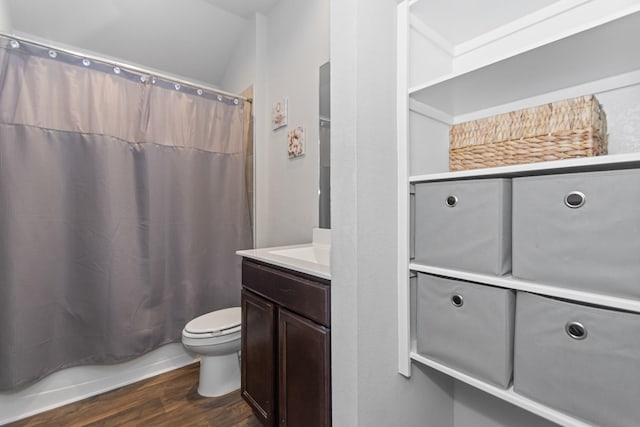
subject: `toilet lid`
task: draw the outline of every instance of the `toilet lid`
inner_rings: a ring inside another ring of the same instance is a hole
[[[202,315],[192,320],[185,325],[185,330],[190,333],[206,333],[219,332],[223,334],[226,332],[235,332],[241,323],[241,307],[233,307],[212,312]]]

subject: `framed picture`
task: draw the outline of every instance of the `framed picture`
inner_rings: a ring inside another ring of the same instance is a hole
[[[288,118],[287,111],[287,99],[285,98],[278,101],[273,105],[272,110],[272,129],[275,130],[282,127],[287,125]]]
[[[289,159],[297,158],[304,155],[304,130],[302,126],[299,126],[292,130],[288,134],[288,155]]]

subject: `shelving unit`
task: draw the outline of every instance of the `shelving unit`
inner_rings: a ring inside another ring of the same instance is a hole
[[[410,263],[408,268],[412,271],[420,272],[478,283],[491,285],[503,288],[535,293],[600,306],[640,313],[640,300],[629,299],[607,295],[575,290],[515,279],[511,276],[492,276],[412,263]]]
[[[417,354],[413,345],[410,277],[413,272],[421,272],[506,288],[525,291],[640,313],[640,301],[566,289],[504,277],[488,276],[412,263],[409,256],[410,235],[409,198],[412,184],[421,182],[519,176],[632,168],[640,167],[640,56],[635,45],[640,38],[640,0],[559,0],[517,1],[491,0],[480,5],[472,0],[452,2],[435,2],[428,0],[405,0],[398,3],[397,151],[398,155],[398,371],[410,377],[412,361],[428,366],[501,399],[562,425],[583,427],[583,422],[506,390],[500,389]],[[455,172],[448,172],[448,133],[451,125],[555,101],[594,93],[604,106],[609,126],[609,156],[567,160]]]
[[[409,11],[410,52],[412,61],[408,66],[409,75],[408,92],[418,100],[430,104],[439,102],[432,95],[443,88],[457,90],[460,96],[457,101],[474,102],[473,92],[479,90],[481,95],[486,88],[475,86],[474,82],[492,82],[489,88],[509,86],[524,93],[506,94],[513,99],[528,98],[527,94],[545,93],[553,90],[553,86],[566,87],[635,69],[636,58],[619,52],[632,52],[639,31],[636,19],[631,16],[640,9],[636,0],[540,0],[532,2],[517,1],[506,3],[495,0],[489,3],[465,2],[450,2],[446,7],[427,0],[414,2]],[[496,94],[492,93],[487,97],[477,98],[482,102],[492,102]],[[439,65],[429,60],[427,55],[438,59]],[[612,42],[618,47],[611,50]],[[521,85],[525,81],[534,85]]]
[[[571,427],[590,427],[590,425],[567,415],[559,411],[553,409],[522,396],[514,392],[512,387],[505,390],[487,383],[457,370],[451,368],[443,364],[414,352],[409,353],[412,360],[437,370],[487,393],[531,412],[535,414],[564,426]]]
[[[640,153],[628,153],[624,154],[612,155],[594,157],[569,159],[500,167],[428,174],[409,177],[409,183],[449,180],[484,178],[527,176],[545,174],[579,172],[633,168],[640,167]]]

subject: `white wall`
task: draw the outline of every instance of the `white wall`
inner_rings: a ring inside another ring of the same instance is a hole
[[[8,0],[0,0],[0,31],[3,31],[10,34],[12,28],[8,4]]]
[[[501,400],[461,382],[456,382],[455,387],[455,400],[454,411],[455,427],[553,427],[558,425]]]
[[[295,0],[280,0],[266,15],[256,14],[254,19],[249,22],[227,67],[221,86],[225,91],[238,92],[250,85],[254,84],[255,166],[255,190],[256,194],[255,213],[255,247],[262,247],[301,243],[311,241],[312,228],[318,226],[319,153],[318,149],[319,131],[319,67],[329,60],[329,0],[310,0],[302,2]],[[306,139],[305,155],[301,158],[289,160],[287,156],[287,133],[297,126],[304,126]],[[289,125],[276,131],[271,129],[271,105],[283,98],[288,98]]]
[[[219,86],[221,89],[233,93],[239,93],[255,83],[257,71],[256,64],[257,57],[256,46],[256,15],[252,19],[248,19],[244,26],[240,37],[236,42],[236,46],[227,65],[221,82]]]
[[[86,1],[82,0],[0,0],[9,5],[13,27],[16,33],[31,35],[43,40],[54,40],[56,44],[78,48],[164,72],[203,82],[218,87],[226,67],[235,49],[236,40],[241,37],[247,21],[244,17],[234,14],[202,0],[135,0]]]
[[[331,0],[332,142],[332,191],[332,366],[333,426],[400,426],[443,427],[452,426],[454,413],[452,380],[427,368],[413,366],[411,380],[397,374],[397,306],[396,249],[397,245],[396,216],[396,131],[395,114],[396,0]]]
[[[256,102],[261,105],[262,111],[256,111],[256,202],[257,226],[256,247],[272,246],[310,242],[312,228],[318,225],[318,148],[319,130],[318,126],[319,108],[319,67],[329,59],[329,0],[280,0],[267,15],[266,30],[264,45],[265,53],[258,45],[258,61],[264,61],[264,93],[256,92]],[[301,158],[289,160],[287,156],[287,132],[298,126],[303,126],[305,130],[306,154]],[[271,105],[283,98],[288,98],[288,126],[273,132],[270,126]],[[262,121],[258,123],[258,113]]]

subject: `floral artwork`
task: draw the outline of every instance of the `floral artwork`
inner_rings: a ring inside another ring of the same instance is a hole
[[[304,155],[304,130],[302,126],[299,126],[292,130],[288,134],[288,156],[290,159],[300,157]]]
[[[287,99],[285,98],[275,103],[272,109],[272,129],[275,130],[282,127],[287,125]]]

